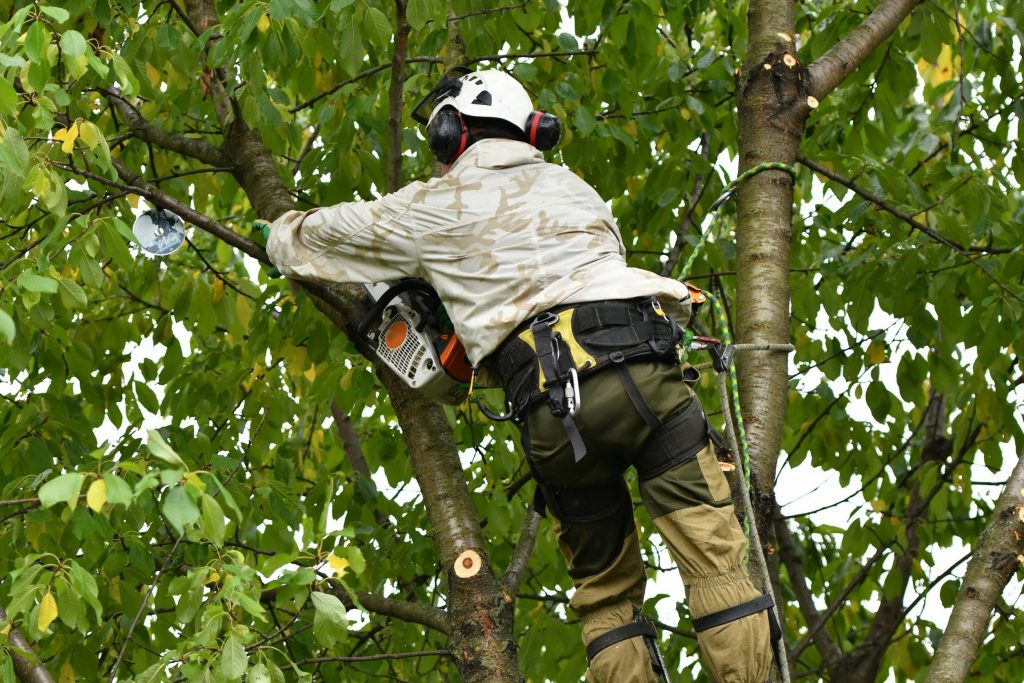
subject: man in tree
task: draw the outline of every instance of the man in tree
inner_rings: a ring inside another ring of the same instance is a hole
[[[636,467],[640,493],[686,582],[697,637],[713,677],[720,682],[766,682],[771,664],[767,600],[753,588],[742,569],[744,538],[734,514],[729,489],[709,439],[710,431],[697,398],[682,379],[674,350],[691,310],[687,286],[626,265],[624,245],[611,212],[596,191],[566,168],[544,162],[541,152],[557,144],[561,127],[556,117],[535,110],[523,86],[502,71],[448,73],[412,115],[425,126],[429,145],[444,173],[428,182],[414,182],[382,199],[286,213],[273,224],[268,241],[269,257],[286,277],[331,282],[381,282],[421,276],[436,289],[474,366],[485,368],[502,386],[538,487],[537,506],[552,511],[560,547],[576,589],[570,604],[582,623],[591,679],[598,682],[657,681],[665,678],[652,624],[639,618],[646,583],[625,469]]]

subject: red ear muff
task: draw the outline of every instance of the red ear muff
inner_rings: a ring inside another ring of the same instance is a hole
[[[526,128],[527,141],[536,148],[542,151],[550,150],[556,146],[561,136],[561,125],[559,119],[554,115],[541,111],[534,111],[527,117]]]
[[[469,130],[460,113],[454,108],[446,107],[437,113],[427,126],[427,133],[428,145],[439,162],[447,164],[453,163],[465,150],[468,145]]]

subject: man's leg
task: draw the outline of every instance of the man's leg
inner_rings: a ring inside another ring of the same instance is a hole
[[[587,447],[587,455],[577,463],[563,426],[544,405],[532,412],[523,442],[555,526],[559,547],[567,561],[568,571],[576,589],[569,606],[581,620],[585,645],[619,627],[632,624],[643,603],[646,578],[640,553],[631,499],[622,476],[628,464],[628,455],[651,431],[634,411],[614,371],[589,377],[582,386],[583,403],[576,420]],[[643,636],[637,635],[619,640],[592,655],[588,676],[593,683],[658,683]],[[612,635],[594,645],[591,650],[617,636]]]
[[[554,520],[559,546],[567,562],[569,573],[576,589],[570,603],[572,610],[581,620],[584,644],[590,648],[595,647],[594,640],[624,625],[631,624],[642,606],[646,581],[631,506],[620,508],[615,518],[586,523]],[[622,639],[600,650],[590,659],[588,677],[592,683],[657,683],[650,656],[641,636]]]
[[[749,582],[742,565],[745,543],[745,537],[735,517],[728,484],[711,447],[708,443],[695,457],[649,479],[641,477],[640,490],[645,505],[666,542],[687,587],[691,618],[695,620],[751,601],[762,596]],[[762,610],[698,633],[698,642],[712,676],[719,683],[763,683],[768,680],[772,663],[768,613]]]

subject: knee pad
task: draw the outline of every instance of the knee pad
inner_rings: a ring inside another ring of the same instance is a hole
[[[640,481],[652,479],[674,467],[695,458],[697,454],[708,442],[708,425],[701,406],[697,398],[693,397],[690,403],[681,410],[668,417],[646,442],[634,462]]]
[[[537,481],[537,498],[534,506],[542,515],[545,505],[560,521],[574,523],[588,523],[602,520],[620,512],[625,507],[630,507],[632,503],[628,488],[624,480],[620,479],[604,485],[579,489],[557,488]]]

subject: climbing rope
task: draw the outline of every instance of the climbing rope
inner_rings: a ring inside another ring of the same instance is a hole
[[[751,479],[750,455],[742,416],[735,365],[731,360],[735,351],[755,350],[790,353],[795,348],[788,344],[733,344],[723,305],[717,297],[705,290],[704,295],[710,300],[719,324],[721,339],[714,354],[723,416],[730,449],[739,455],[739,474],[737,482],[744,509],[743,527],[747,541],[743,561],[748,562],[750,547],[756,548],[755,560],[762,577],[766,594],[771,597],[777,618],[781,608],[773,593],[770,576],[757,529],[753,523],[754,511],[750,497]],[[733,180],[710,207],[711,221],[707,230],[702,233],[683,268],[683,273],[688,273],[705,242],[707,235],[715,230],[719,218],[718,209],[733,196],[741,183],[759,173],[771,170],[783,171],[795,178],[795,168],[779,162],[769,162],[756,165]],[[777,667],[783,683],[790,682],[784,635],[778,643],[772,642]],[[695,339],[689,330],[684,339],[685,348],[689,348]]]
[[[796,178],[796,171],[794,167],[780,162],[765,162],[757,165],[746,171],[728,184],[723,192],[713,203],[708,211],[711,215],[712,221],[707,230],[702,232],[697,243],[694,247],[682,270],[684,274],[689,273],[693,264],[703,247],[707,235],[715,230],[718,219],[718,209],[727,201],[734,196],[740,184],[746,180],[764,171],[775,170],[785,172]]]

